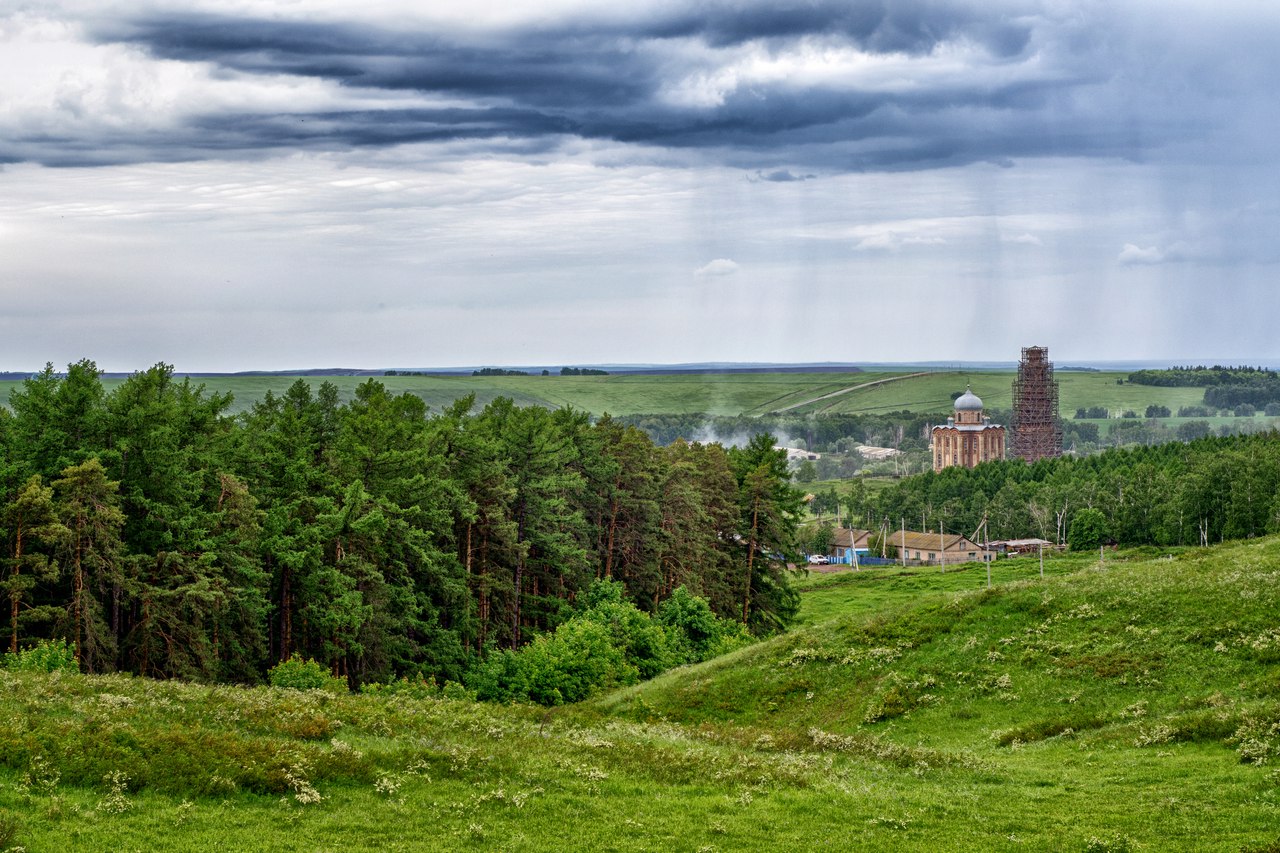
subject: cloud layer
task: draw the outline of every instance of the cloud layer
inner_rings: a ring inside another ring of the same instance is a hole
[[[0,368],[19,369],[91,356],[115,370],[166,360],[188,369],[715,360],[891,360],[1012,358],[1027,343],[1046,343],[1061,359],[1280,357],[1271,319],[1279,312],[1280,173],[1273,140],[1280,134],[1280,7],[1255,2],[990,0],[655,0],[611,5],[589,0],[47,0],[0,8]]]
[[[0,159],[66,166],[261,155],[271,151],[382,148],[413,143],[486,142],[532,154],[558,149],[573,139],[680,152],[701,160],[760,170],[759,177],[777,182],[804,176],[806,170],[920,169],[1036,156],[1148,157],[1157,150],[1215,136],[1221,125],[1240,119],[1215,83],[1199,78],[1196,63],[1223,40],[1257,39],[1256,30],[1275,32],[1275,15],[1260,12],[1253,36],[1234,17],[1207,16],[1191,3],[1156,17],[1148,4],[1065,4],[1029,0],[807,0],[789,2],[642,3],[626,13],[603,14],[585,7],[465,26],[450,6],[436,18],[392,17],[395,7],[328,4],[323,15],[304,17],[286,5],[242,3],[231,13],[186,4],[113,4],[94,17],[54,6],[48,17],[13,16],[5,29],[11,41],[44,42],[42,67],[33,72],[46,79],[27,90],[4,131]],[[1280,60],[1254,58],[1259,67],[1238,74],[1280,72]],[[1167,69],[1169,42],[1192,64]],[[1159,90],[1150,85],[1155,74],[1173,73]]]

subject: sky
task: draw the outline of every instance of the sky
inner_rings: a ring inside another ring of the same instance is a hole
[[[980,0],[627,0],[432,0],[0,0],[0,370],[28,370],[92,357],[106,371],[133,371],[164,361],[183,371],[625,363],[1015,360],[1021,346],[1046,345],[1057,363],[1130,359],[1273,361],[1280,357],[1280,96],[1280,5],[1266,0],[1128,2]]]

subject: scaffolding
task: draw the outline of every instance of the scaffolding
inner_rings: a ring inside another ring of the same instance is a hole
[[[1054,378],[1054,366],[1047,356],[1047,347],[1033,347],[1022,348],[1017,377],[1013,384],[1013,411],[1011,419],[1011,455],[1031,463],[1040,459],[1059,457],[1062,452],[1062,429],[1059,417],[1058,384]]]

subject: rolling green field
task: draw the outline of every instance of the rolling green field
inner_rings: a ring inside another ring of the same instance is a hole
[[[264,688],[213,687],[121,677],[58,676],[0,671],[0,849],[63,850],[870,850],[1265,851],[1280,845],[1280,539],[1169,554],[1144,553],[1056,556],[1041,580],[1034,560],[1000,563],[989,591],[982,567],[940,573],[890,569],[804,578],[804,624],[790,633],[576,706],[553,709],[487,706],[460,699],[343,695]]]
[[[952,395],[970,385],[991,409],[1011,407],[1013,372],[934,372],[923,375],[876,373],[835,373],[704,374],[517,377],[421,376],[374,377],[393,391],[413,393],[437,410],[472,392],[481,406],[498,396],[512,397],[519,405],[569,406],[596,414],[706,413],[716,415],[760,415],[786,408],[795,413],[883,413],[902,410],[945,413],[951,409]],[[1104,406],[1117,413],[1130,408],[1141,414],[1150,404],[1166,405],[1171,409],[1201,403],[1204,389],[1154,387],[1115,383],[1127,374],[1059,372],[1060,410],[1068,419],[1077,407]],[[233,394],[232,412],[245,410],[270,390],[279,395],[298,377],[229,376],[192,379],[212,392]],[[344,402],[368,376],[306,377],[314,388],[324,381],[335,383]],[[1,381],[0,403],[5,403],[19,381]],[[123,380],[103,379],[108,392]],[[817,398],[852,387],[858,389],[824,399]],[[856,388],[888,379],[892,381]]]

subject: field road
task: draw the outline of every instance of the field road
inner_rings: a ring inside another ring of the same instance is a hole
[[[770,414],[777,414],[849,393],[858,390],[906,379],[929,375],[929,372],[918,372],[876,380],[841,389],[804,401],[773,410]]]

